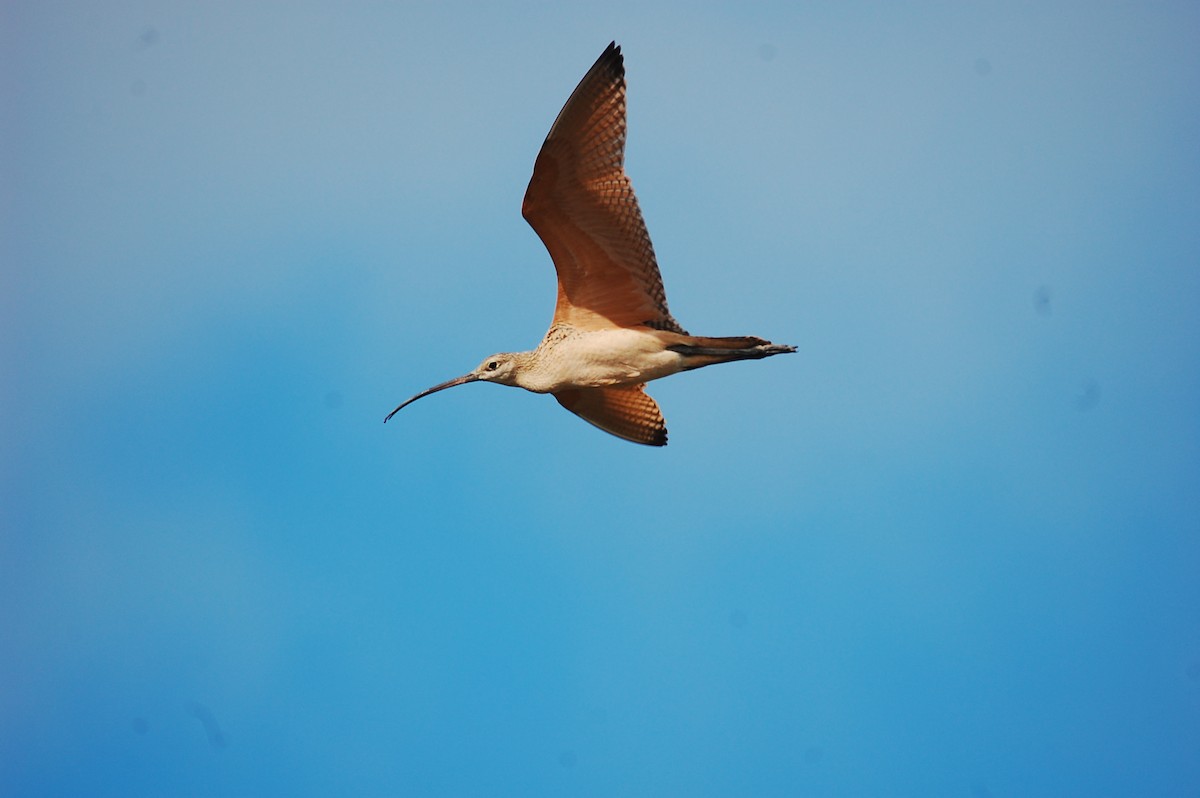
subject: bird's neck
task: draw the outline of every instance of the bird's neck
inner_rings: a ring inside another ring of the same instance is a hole
[[[540,347],[534,350],[514,353],[513,357],[516,367],[514,371],[514,381],[517,386],[533,392],[544,393],[552,389],[549,373],[545,367],[547,351]]]

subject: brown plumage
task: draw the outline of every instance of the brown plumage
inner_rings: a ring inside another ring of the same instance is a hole
[[[794,347],[774,344],[757,337],[702,337],[689,335],[671,315],[651,241],[624,165],[626,114],[624,67],[619,47],[612,43],[584,76],[557,117],[538,154],[521,213],[545,243],[559,276],[556,304],[550,329],[535,351],[493,355],[468,374],[426,390],[398,406],[384,421],[411,402],[436,391],[473,381],[490,381],[553,395],[563,407],[601,429],[629,441],[654,446],[666,445],[668,431],[657,403],[645,393],[645,382],[682,371],[735,360],[758,359],[795,351]]]
[[[638,384],[598,388],[561,390],[553,394],[562,406],[600,429],[632,442],[656,446],[665,446],[667,442],[667,432],[664,419],[656,402],[644,392],[645,384]]]
[[[626,109],[624,69],[620,48],[612,42],[578,85],[556,119],[538,155],[522,207],[523,216],[543,240],[558,273],[558,293],[553,323],[565,323],[582,330],[642,325],[687,334],[670,314],[654,250],[629,177],[625,173]]]

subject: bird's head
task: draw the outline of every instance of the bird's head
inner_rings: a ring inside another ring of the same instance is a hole
[[[488,357],[469,373],[434,386],[412,397],[399,405],[384,418],[385,423],[400,410],[418,399],[442,390],[475,381],[487,381],[512,386],[517,385],[518,355],[513,353],[498,353]]]
[[[511,353],[498,353],[490,356],[483,361],[468,376],[473,376],[475,380],[494,382],[510,386],[516,385],[517,357]]]

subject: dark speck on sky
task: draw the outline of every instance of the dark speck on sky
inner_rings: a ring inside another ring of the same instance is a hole
[[[1075,398],[1075,407],[1081,411],[1088,411],[1093,409],[1099,404],[1101,397],[1101,392],[1099,384],[1094,380],[1087,380],[1082,386],[1080,391]]]
[[[145,49],[154,46],[159,40],[159,32],[154,26],[146,26],[138,35],[136,39],[137,46],[141,49]]]
[[[1034,297],[1034,306],[1038,315],[1049,316],[1052,312],[1052,307],[1051,302],[1052,296],[1050,288],[1045,285],[1037,287]]]
[[[226,738],[211,711],[203,705],[196,702],[189,702],[185,707],[187,713],[198,720],[202,726],[205,735],[210,746],[217,749],[225,748],[227,744]]]

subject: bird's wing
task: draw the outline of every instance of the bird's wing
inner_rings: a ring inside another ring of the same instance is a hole
[[[565,322],[582,330],[643,325],[684,333],[670,314],[654,251],[630,181],[623,168],[626,133],[626,105],[623,57],[614,42],[606,49],[578,85],[556,119],[538,155],[521,211],[547,247],[558,273],[558,293],[553,323]]]
[[[565,408],[598,428],[631,442],[654,446],[665,446],[667,442],[667,432],[664,419],[656,402],[644,392],[645,384],[563,390],[554,393],[555,398]]]

